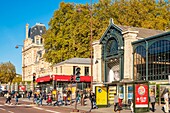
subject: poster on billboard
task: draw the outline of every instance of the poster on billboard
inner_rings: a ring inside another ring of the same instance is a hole
[[[96,86],[96,104],[99,105],[107,105],[108,101],[107,103],[107,87],[103,86]]]
[[[124,87],[123,86],[119,86],[119,97],[120,99],[124,99]]]
[[[144,84],[135,84],[135,107],[137,108],[141,108],[148,107],[148,101],[149,103],[148,96],[148,85]]]
[[[151,92],[153,92],[155,96],[156,94],[156,85],[149,85],[149,94],[151,97]]]
[[[19,89],[18,87],[19,91],[26,91],[26,86],[22,85],[17,86],[19,87]]]
[[[129,99],[132,100],[133,98],[133,86],[131,85],[129,86],[128,87],[128,101]]]

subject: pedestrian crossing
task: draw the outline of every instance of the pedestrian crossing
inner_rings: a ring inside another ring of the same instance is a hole
[[[0,104],[0,106],[26,106],[27,107],[32,106],[34,105],[22,104],[17,105],[13,104]]]

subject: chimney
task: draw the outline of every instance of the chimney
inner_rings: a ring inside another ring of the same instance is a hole
[[[29,24],[26,24],[26,40],[28,37],[28,30]]]

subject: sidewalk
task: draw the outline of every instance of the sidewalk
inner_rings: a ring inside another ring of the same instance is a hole
[[[114,113],[113,108],[114,108],[113,104],[112,106],[103,108],[94,109],[90,112],[95,113]],[[89,111],[91,107],[91,104],[89,99],[86,100],[86,105],[84,106],[79,105],[81,104],[77,104],[77,109],[87,111]],[[162,108],[162,106],[156,105],[155,107],[156,109],[154,113],[163,113]],[[71,105],[64,106],[64,105],[60,107],[66,108],[70,108],[74,109],[75,107],[75,103],[71,103],[73,104]],[[32,97],[29,101],[27,98],[20,98],[20,101],[23,101],[32,102]],[[129,110],[123,110],[119,113],[131,113],[131,111]],[[43,105],[46,105],[46,101],[43,101]],[[147,113],[152,113],[152,111],[148,112],[144,112]],[[54,101],[53,102],[54,104]]]

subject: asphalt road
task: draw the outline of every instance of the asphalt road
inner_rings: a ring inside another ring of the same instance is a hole
[[[70,108],[61,107],[53,106],[38,106],[34,105],[30,102],[21,101],[20,99],[19,104],[20,105],[14,105],[15,101],[14,100],[10,101],[13,103],[9,105],[10,104],[5,104],[5,98],[1,97],[0,98],[0,113],[69,113],[74,109]],[[84,112],[83,110],[82,112]]]

